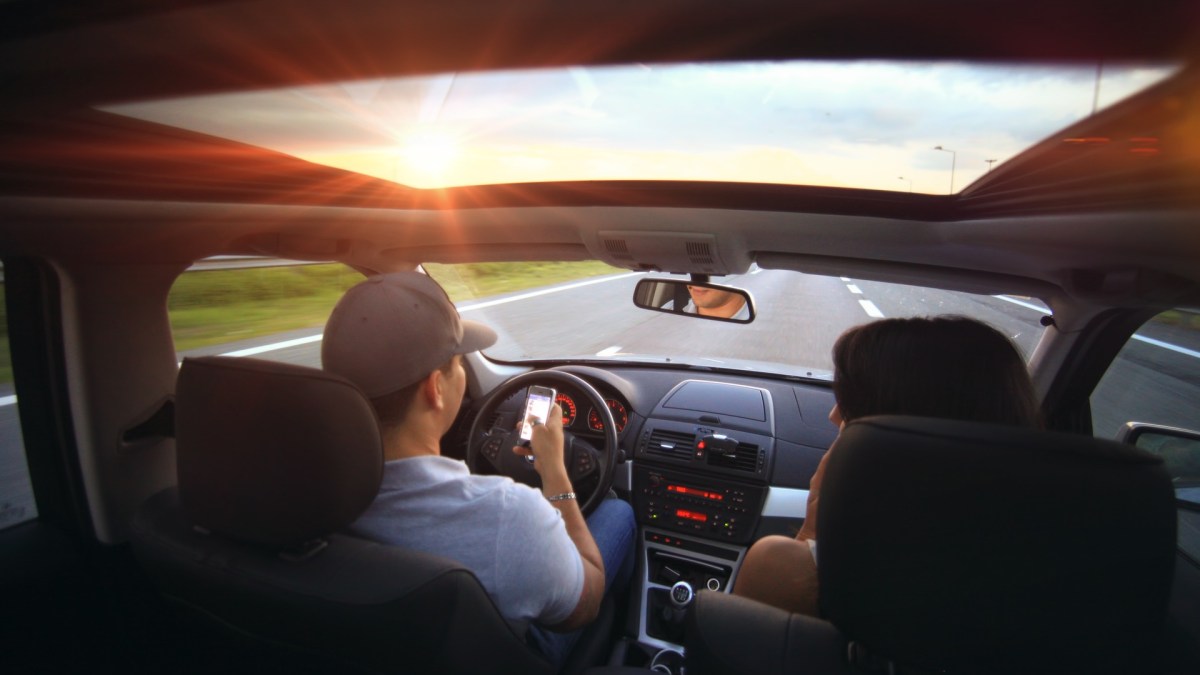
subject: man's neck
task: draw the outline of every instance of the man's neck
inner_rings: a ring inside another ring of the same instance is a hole
[[[440,456],[440,439],[442,434],[430,428],[422,428],[426,425],[403,424],[385,431],[384,436],[384,457],[385,461],[423,456]]]

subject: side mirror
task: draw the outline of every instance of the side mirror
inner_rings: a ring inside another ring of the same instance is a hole
[[[1195,492],[1189,501],[1200,501],[1200,437],[1200,432],[1159,425],[1129,422],[1125,424],[1118,436],[1117,440],[1161,457],[1177,489],[1192,488]]]
[[[635,288],[633,302],[639,308],[689,317],[739,323],[748,323],[754,320],[755,314],[753,299],[748,291],[734,287],[708,283],[694,283],[689,281],[673,279],[641,279]]]

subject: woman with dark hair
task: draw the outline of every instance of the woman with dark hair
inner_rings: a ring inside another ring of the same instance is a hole
[[[1010,340],[990,326],[966,317],[949,316],[927,318],[887,319],[851,328],[840,336],[833,347],[835,405],[828,418],[841,429],[852,420],[873,415],[892,414],[933,417],[1030,427],[1040,426],[1036,395],[1023,359]],[[747,553],[732,592],[791,611],[817,616],[816,533],[820,490],[829,453],[825,454],[811,480],[805,522],[795,538],[771,535],[756,542]]]

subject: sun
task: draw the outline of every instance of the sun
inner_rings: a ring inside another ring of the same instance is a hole
[[[443,131],[433,130],[418,130],[409,136],[400,152],[411,169],[426,175],[441,175],[456,161],[460,151],[459,143],[456,137]]]

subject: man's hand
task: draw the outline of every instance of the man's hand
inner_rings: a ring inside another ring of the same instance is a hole
[[[533,419],[528,420],[533,425],[529,448],[517,446],[512,449],[514,453],[522,455],[532,454],[534,458],[534,468],[542,479],[544,485],[550,483],[560,484],[564,479],[568,488],[563,491],[570,491],[570,483],[566,472],[564,460],[564,438],[561,407],[556,403],[549,408],[547,423],[542,424]]]

